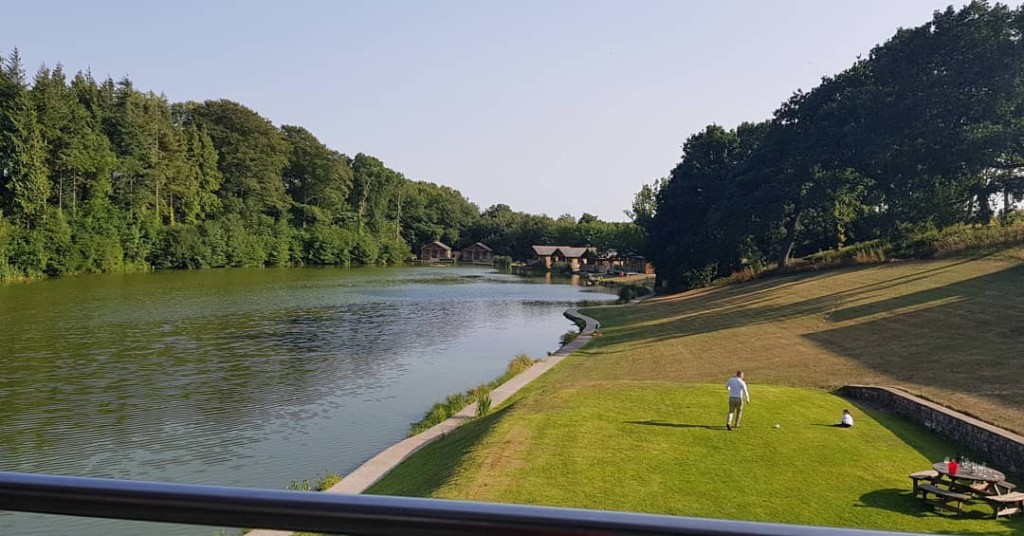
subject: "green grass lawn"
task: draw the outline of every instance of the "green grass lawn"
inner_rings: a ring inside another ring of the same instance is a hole
[[[374,493],[657,513],[690,516],[909,531],[1008,534],[1024,528],[1020,520],[988,520],[991,510],[985,505],[970,506],[962,519],[935,513],[910,496],[909,471],[928,468],[932,462],[956,451],[932,433],[884,413],[862,410],[831,394],[817,390],[769,386],[755,387],[741,428],[728,433],[724,427],[727,393],[720,385],[633,382],[598,385],[559,391],[542,401],[534,395],[522,398],[508,409],[427,448],[415,463],[406,463],[370,491]],[[856,420],[855,428],[833,428],[843,408],[850,408]]]
[[[600,320],[603,335],[528,387],[495,414],[472,423],[418,453],[371,489],[372,493],[538,504],[762,521],[942,533],[1005,534],[1024,529],[1022,521],[983,519],[992,512],[986,505],[973,506],[962,520],[937,514],[911,498],[908,474],[959,450],[920,427],[881,413],[852,407],[858,425],[849,431],[831,427],[847,404],[827,390],[850,382],[895,385],[1017,431],[1024,429],[1024,382],[1020,382],[1020,341],[1024,335],[1024,264],[1021,249],[983,258],[899,263],[769,279],[658,298],[635,306],[591,308],[585,311]],[[754,400],[740,430],[725,432],[726,393],[722,385],[738,369],[745,369]]]

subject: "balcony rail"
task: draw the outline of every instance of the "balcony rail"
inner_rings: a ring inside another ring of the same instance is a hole
[[[383,496],[353,495],[135,481],[8,472],[0,472],[0,510],[224,527],[244,527],[356,535],[481,535],[508,534],[520,536],[537,535],[653,535],[724,536],[879,536],[898,533],[681,517],[604,511]]]

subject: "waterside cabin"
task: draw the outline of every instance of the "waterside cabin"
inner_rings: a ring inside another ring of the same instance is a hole
[[[423,262],[454,262],[455,259],[453,253],[452,248],[439,241],[434,241],[421,247],[420,260]]]
[[[655,273],[653,264],[644,257],[640,255],[630,254],[621,254],[614,250],[609,250],[606,253],[595,258],[593,263],[588,266],[587,271],[594,273],[603,273],[617,271],[650,275]]]
[[[584,271],[596,259],[596,248],[590,247],[560,246],[549,246],[533,245],[532,250],[531,264],[542,264],[544,268],[549,270],[558,263],[565,263],[573,272]]]
[[[494,257],[493,250],[484,244],[479,242],[478,242],[463,249],[459,254],[459,259],[464,262],[474,263],[489,264],[493,263]]]
[[[493,264],[494,258],[493,250],[485,244],[478,242],[471,245],[460,251],[454,250],[449,246],[439,241],[434,241],[421,247],[419,258],[413,261],[426,264],[462,262],[472,264],[482,264],[489,265]]]

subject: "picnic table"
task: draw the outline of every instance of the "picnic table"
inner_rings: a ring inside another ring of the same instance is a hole
[[[914,495],[920,493],[921,499],[927,503],[941,508],[956,511],[958,515],[962,514],[962,505],[971,502],[976,498],[983,499],[991,505],[994,511],[994,517],[1007,516],[1017,513],[1024,513],[1024,493],[1014,491],[1016,486],[1006,481],[1003,473],[997,470],[982,466],[959,467],[956,473],[950,473],[948,461],[933,464],[933,471],[926,471],[910,474],[914,484]]]
[[[954,475],[949,472],[949,462],[939,462],[932,465],[934,470],[953,479],[974,481],[977,482],[997,482],[1005,480],[1005,475],[999,471],[988,467],[974,466],[970,469],[960,466]]]

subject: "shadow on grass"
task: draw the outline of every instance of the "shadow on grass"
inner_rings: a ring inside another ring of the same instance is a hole
[[[991,519],[991,512],[979,509],[965,509],[960,516],[951,511],[940,511],[935,507],[924,503],[921,499],[913,497],[911,490],[895,489],[883,489],[870,492],[862,495],[860,504],[854,504],[855,507],[877,508],[892,511],[919,518],[932,517],[948,517],[958,519],[970,520]],[[1005,534],[1004,530],[985,533],[979,533],[972,530],[970,534]]]
[[[733,328],[815,315],[823,315],[833,322],[850,320],[869,315],[891,312],[897,309],[925,304],[954,296],[1002,296],[1008,300],[1013,296],[1005,296],[1008,285],[1020,281],[1024,265],[935,288],[862,305],[857,304],[864,295],[928,279],[984,257],[980,256],[825,294],[799,301],[781,304],[772,303],[779,299],[779,291],[852,273],[879,268],[875,267],[847,268],[825,273],[802,274],[760,282],[702,290],[679,299],[647,304],[642,318],[655,320],[672,319],[653,326],[643,324],[615,331],[614,340],[602,341],[606,344],[630,341],[631,347],[694,335],[711,333]],[[606,319],[599,318],[602,324],[607,324]]]
[[[516,403],[512,403],[484,417],[472,420],[432,443],[424,447],[400,464],[367,490],[365,494],[417,497],[429,497],[454,477],[460,465],[488,434],[494,425],[504,418]]]
[[[629,424],[649,426],[669,427],[678,428],[696,428],[712,430],[726,430],[725,426],[702,425],[679,423],[675,423],[657,420],[647,420],[645,421],[625,421],[625,424]]]
[[[921,518],[934,515],[933,508],[912,496],[912,491],[908,489],[889,488],[872,491],[861,496],[860,503],[854,504],[854,508],[872,508],[892,511],[911,516]]]
[[[960,454],[973,459],[985,459],[985,455],[977,452],[965,445],[955,443],[943,437],[936,432],[926,428],[920,424],[887,412],[862,405],[856,402],[852,401],[858,408],[887,429],[909,446],[930,460],[940,461],[945,457],[955,454]],[[1022,475],[1007,473],[1005,478],[1012,482],[1018,482]],[[907,473],[928,469],[928,467],[908,468]],[[955,451],[944,450],[942,445],[951,445]]]
[[[1024,325],[1017,319],[1024,310],[1024,264],[939,287],[870,303],[857,305],[838,310],[831,314],[830,321],[847,323],[831,329],[805,334],[805,338],[830,351],[856,360],[873,369],[907,381],[953,391],[969,392],[1011,406],[1017,405],[1024,392],[1009,369],[1019,363],[1020,351],[1019,341],[1024,334]],[[865,319],[880,314],[887,315]]]
[[[945,457],[954,454],[944,450],[944,446],[950,444],[949,440],[945,439],[935,432],[926,428],[920,424],[881,410],[859,404],[855,401],[851,401],[862,411],[891,432],[906,444],[930,460],[941,460]],[[915,471],[929,469],[928,467],[908,469],[908,474]],[[959,452],[969,455],[974,454],[964,447]]]
[[[860,503],[852,505],[856,508],[871,508],[887,510],[918,518],[941,517],[947,517],[956,520],[989,520],[994,526],[998,524],[999,528],[989,531],[979,531],[975,528],[969,531],[972,536],[999,535],[1006,535],[1006,528],[1012,527],[1016,534],[1024,527],[1020,517],[1012,519],[1005,518],[998,520],[992,519],[992,513],[989,509],[968,507],[959,517],[952,511],[937,511],[935,507],[923,503],[920,499],[913,497],[911,490],[895,489],[881,489],[864,494],[860,498]],[[954,530],[952,531],[936,531],[937,534],[959,534],[963,532]]]

